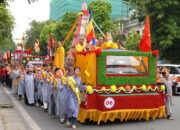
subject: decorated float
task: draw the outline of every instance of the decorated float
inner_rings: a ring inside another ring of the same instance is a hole
[[[164,95],[165,86],[156,86],[156,56],[153,55],[153,53],[135,52],[118,50],[103,50],[101,53],[101,50],[97,50],[93,52],[80,52],[76,54],[75,66],[80,67],[82,80],[87,85],[87,91],[84,102],[81,102],[78,119],[82,123],[84,123],[86,119],[96,122],[98,125],[101,121],[106,122],[109,120],[113,121],[118,118],[120,121],[135,120],[139,120],[144,119],[146,120],[160,118],[165,116]]]
[[[165,110],[164,99],[165,87],[164,85],[158,86],[156,83],[156,75],[157,61],[158,51],[151,52],[151,48],[146,52],[138,52],[118,49],[117,44],[111,42],[107,42],[102,45],[101,49],[92,50],[88,51],[77,52],[73,53],[74,59],[74,66],[81,68],[81,75],[82,81],[87,87],[86,93],[81,95],[81,100],[78,119],[77,120],[84,124],[86,120],[96,122],[100,125],[100,122],[115,121],[115,119],[119,119],[120,121],[135,120],[139,120],[143,119],[147,120],[152,119],[161,118],[165,116]],[[78,17],[72,28],[62,44],[63,45],[70,35],[76,26],[75,35],[73,39],[75,45],[79,44],[79,36],[88,36],[80,31],[84,26],[79,25],[86,21],[87,9],[86,4],[82,11],[82,12],[78,14]],[[145,40],[150,39],[149,32],[145,30],[146,36]]]

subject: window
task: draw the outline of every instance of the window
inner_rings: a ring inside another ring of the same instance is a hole
[[[144,75],[148,75],[149,68],[147,67],[149,67],[149,63],[148,58],[147,56],[107,56],[106,59],[106,73],[107,77],[109,75],[133,75],[131,76],[136,75],[140,75],[138,76]]]
[[[171,67],[170,72],[170,74],[180,74],[178,68],[174,67]]]

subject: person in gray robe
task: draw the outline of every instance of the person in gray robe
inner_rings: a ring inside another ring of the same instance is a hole
[[[36,69],[34,84],[35,88],[35,100],[37,108],[39,105],[39,95],[38,95],[41,88],[39,88],[40,79],[39,81],[39,79],[41,75],[41,71],[40,73],[41,69],[39,68]]]
[[[167,119],[172,120],[173,120],[172,115],[172,81],[169,76],[169,72],[162,72],[163,77],[161,79],[163,83],[164,83],[166,87],[166,91],[167,91],[165,95],[165,103],[166,111]]]
[[[43,104],[42,109],[43,107],[44,111],[47,111],[48,106],[47,105],[47,90],[48,86],[47,82],[47,78],[45,78],[41,80],[42,92],[42,96]]]
[[[64,123],[65,119],[66,115],[67,117],[67,111],[68,113],[67,109],[67,105],[68,89],[68,84],[66,80],[64,85],[64,82],[63,84],[62,77],[59,77],[58,74],[57,70],[58,71],[62,71],[59,69],[56,70],[57,73],[57,78],[58,76],[57,80],[57,86],[59,90],[58,89],[57,100],[57,111],[60,117],[60,123]],[[64,78],[67,80],[69,76],[70,70],[67,66],[65,69],[66,73],[66,76]]]
[[[57,109],[56,105],[57,107],[57,91],[54,85],[54,81],[52,84],[51,80],[48,85],[49,85],[48,88],[48,102],[49,104],[48,111],[52,119],[53,119],[56,117],[54,116],[58,114],[56,107]],[[54,74],[56,67],[57,66],[53,66],[51,73],[51,74],[55,75],[55,72]]]
[[[26,75],[25,76],[25,104],[33,106],[34,104],[34,79],[33,68],[30,67]]]
[[[14,86],[15,80],[17,80],[18,77],[20,77],[20,71],[19,71],[17,66],[15,66],[13,72],[11,73],[12,83],[12,87],[11,94],[16,96],[18,93],[18,86]]]
[[[72,120],[72,128],[74,128],[75,130],[76,126],[76,121],[78,116],[79,110],[79,105],[77,97],[75,93],[69,85],[68,90],[67,106],[68,104],[67,108],[68,106],[67,110],[68,109],[67,115],[68,114],[67,126],[70,126],[70,120]],[[74,67],[74,75],[71,77],[75,80],[76,84],[75,86],[77,87],[75,89],[76,93],[80,93],[79,90],[82,92],[83,91],[86,89],[86,86],[83,85],[82,82],[81,78],[79,76],[80,72],[80,68],[76,67],[75,69]]]
[[[48,68],[45,64],[44,68],[45,74],[46,72],[46,76],[42,81],[41,79],[42,86],[42,90],[43,104],[42,108],[43,108],[46,113],[48,109],[48,85],[49,87],[48,83],[49,84],[47,76],[47,73],[48,75],[51,69],[51,68],[49,65]]]
[[[21,72],[20,76],[21,74],[18,84],[18,96],[20,101],[22,99],[22,95],[24,95],[25,88],[24,87],[24,77],[25,79],[24,72],[22,70]]]

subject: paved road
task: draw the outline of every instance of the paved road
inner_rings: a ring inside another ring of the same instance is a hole
[[[78,123],[77,125],[77,129],[80,130],[91,130],[89,129],[98,130],[111,130],[109,129],[116,130],[160,130],[180,130],[180,96],[174,96],[173,101],[173,117],[176,119],[172,121],[165,119],[160,119],[145,121],[146,120],[141,121],[137,121],[119,122],[118,120],[115,122],[110,122],[106,123],[106,124],[102,123],[99,125],[94,124],[96,123],[88,122],[84,124]],[[16,100],[19,104],[25,111],[26,112],[26,116],[22,116],[21,117],[24,121],[24,118],[30,118],[29,124],[30,126],[32,122],[36,124],[32,124],[34,125],[38,125],[36,126],[43,130],[66,130],[71,129],[64,124],[60,124],[58,120],[59,119],[51,119],[47,113],[43,112],[43,110],[39,107],[34,107],[26,106],[23,101],[19,101],[13,97],[13,99],[11,98],[12,100]],[[20,111],[18,112],[22,115],[24,114],[24,113]],[[17,109],[19,108],[16,105]],[[27,122],[26,126],[28,124]],[[25,117],[28,116],[30,117]]]

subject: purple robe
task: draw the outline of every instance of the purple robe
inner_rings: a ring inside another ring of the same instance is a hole
[[[60,118],[64,118],[68,111],[67,110],[67,103],[68,89],[68,84],[62,84],[60,80],[58,80],[57,87],[59,88],[57,96],[57,112],[60,112]]]
[[[77,118],[78,117],[79,109],[79,105],[78,100],[75,93],[73,91],[69,85],[68,90],[67,104],[68,106],[68,117],[73,117]],[[82,86],[82,81],[80,77],[78,77],[72,76],[72,78],[76,81],[76,85],[79,87],[80,91],[84,91],[86,87],[83,85]]]

